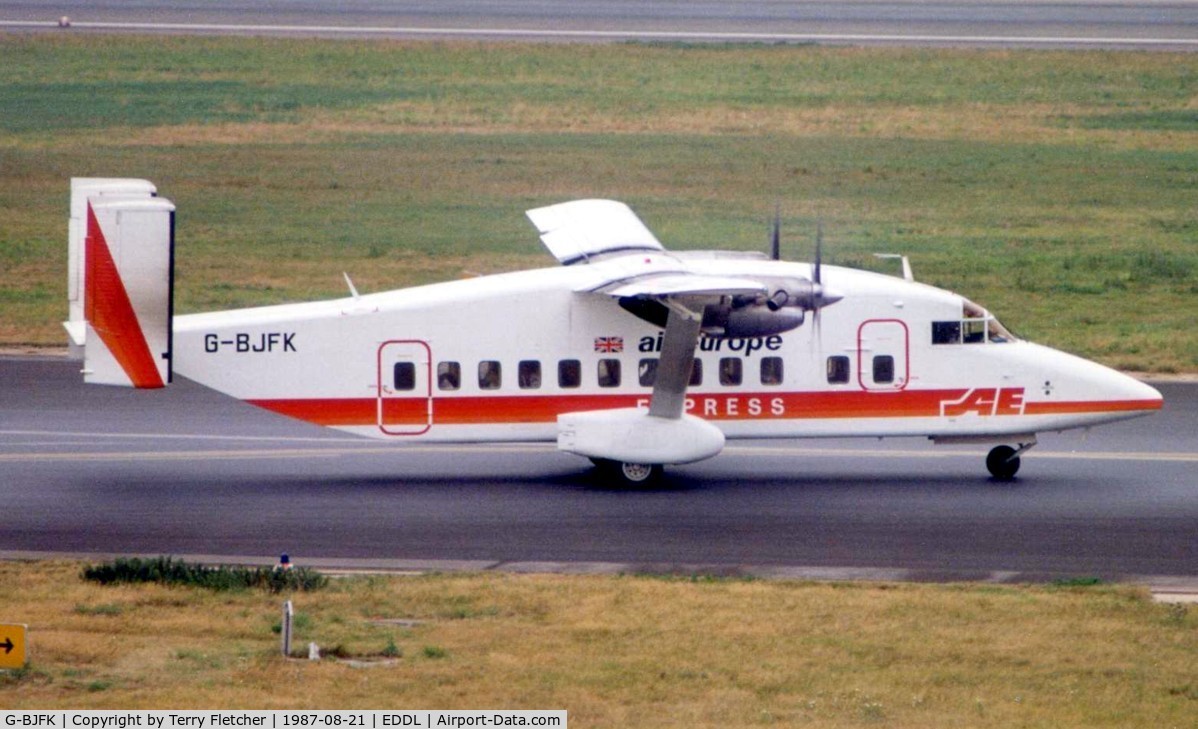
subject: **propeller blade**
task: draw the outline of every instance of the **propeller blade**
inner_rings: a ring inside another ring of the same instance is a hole
[[[817,228],[814,267],[814,283],[821,284],[822,246],[822,238],[823,236],[822,221],[817,221]]]
[[[821,312],[823,306],[830,302],[825,302],[822,280],[822,243],[823,233],[822,220],[817,220],[817,227],[813,275],[815,306],[813,314],[813,327],[816,340],[822,341]]]
[[[780,260],[780,206],[776,204],[773,222],[771,240],[770,255],[771,259],[776,261]]]

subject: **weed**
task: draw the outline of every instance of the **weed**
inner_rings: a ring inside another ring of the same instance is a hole
[[[1165,608],[1166,612],[1166,619],[1168,623],[1175,625],[1184,625],[1188,614],[1188,609],[1187,605],[1180,603],[1167,603]]]
[[[382,656],[390,658],[395,658],[402,657],[403,653],[401,648],[396,643],[394,637],[390,637],[387,644],[384,648],[381,653]]]
[[[1094,576],[1079,576],[1075,577],[1058,578],[1051,583],[1054,587],[1065,588],[1083,588],[1100,586],[1106,584],[1102,578]]]
[[[1168,695],[1187,699],[1193,701],[1198,701],[1198,686],[1192,685],[1170,687],[1167,691]]]

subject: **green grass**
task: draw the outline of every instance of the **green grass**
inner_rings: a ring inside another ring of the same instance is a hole
[[[809,257],[815,220],[823,220],[829,261],[878,268],[873,251],[909,254],[918,278],[965,294],[986,305],[1026,336],[1125,368],[1162,372],[1198,370],[1198,336],[1189,325],[1198,288],[1198,121],[1193,108],[1198,61],[1190,54],[817,48],[788,46],[554,45],[6,35],[0,43],[0,343],[54,345],[63,340],[66,200],[70,176],[136,176],[151,179],[179,206],[178,309],[183,312],[342,295],[345,269],[363,292],[551,263],[522,214],[525,208],[587,195],[629,201],[669,247],[762,249],[775,202],[782,206],[784,249],[789,258]]]

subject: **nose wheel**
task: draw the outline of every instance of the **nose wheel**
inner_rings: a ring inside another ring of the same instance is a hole
[[[993,448],[989,453],[986,459],[987,469],[996,480],[1005,481],[1013,480],[1021,465],[1021,459],[1016,454],[1016,449],[1004,445]]]
[[[1012,481],[1022,465],[1020,455],[1037,444],[1034,440],[1028,443],[1022,443],[1016,448],[1006,445],[997,446],[990,451],[986,459],[986,465],[993,478],[1000,481]]]

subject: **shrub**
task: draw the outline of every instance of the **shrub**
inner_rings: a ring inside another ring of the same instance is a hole
[[[319,589],[327,585],[328,578],[313,570],[306,568],[283,570],[265,567],[237,567],[191,564],[169,557],[158,557],[153,559],[119,558],[109,563],[84,567],[82,578],[102,584],[138,583],[151,582],[163,584],[196,586],[219,591],[259,588],[275,593],[291,590],[308,591]]]

